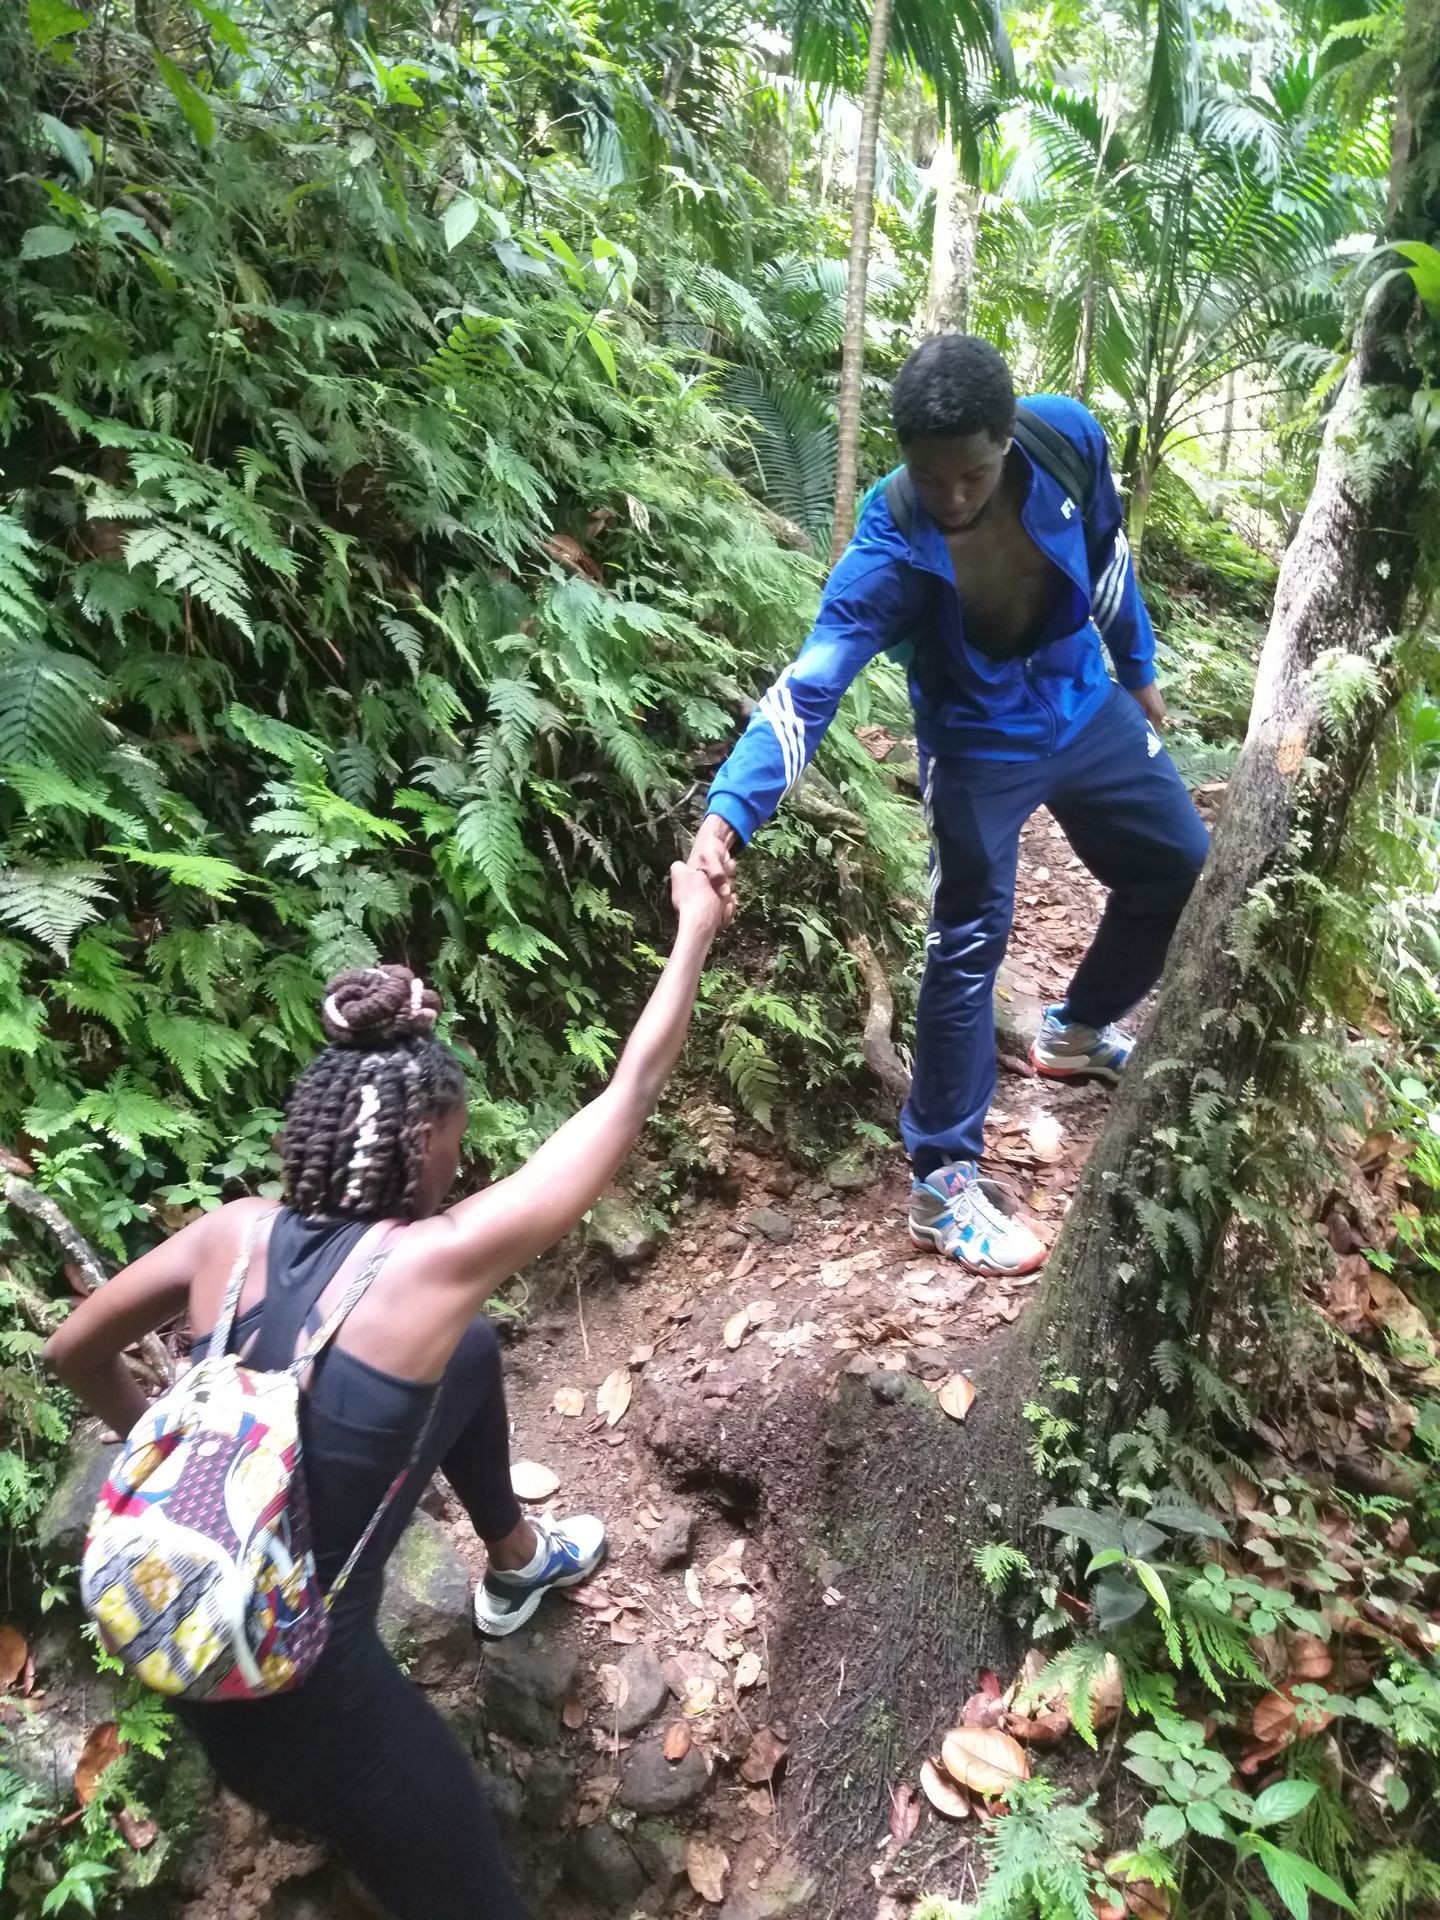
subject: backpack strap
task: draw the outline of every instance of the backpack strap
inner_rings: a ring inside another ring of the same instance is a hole
[[[1080,507],[1082,518],[1088,518],[1092,506],[1096,482],[1095,472],[1081,450],[1062,432],[1030,409],[1020,406],[1016,408],[1014,438],[1030,458],[1047,472]]]
[[[885,483],[885,500],[896,528],[908,539],[911,535],[914,520],[915,502],[914,494],[908,471],[902,467]]]
[[[370,1258],[352,1279],[339,1302],[324,1322],[299,1351],[287,1370],[298,1380],[334,1337],[349,1314],[366,1292],[388,1258],[391,1248],[387,1245]]]
[[[239,1299],[260,1234],[271,1215],[261,1214],[253,1217],[247,1226],[227,1283],[220,1309],[210,1335],[207,1351],[210,1356],[223,1355],[228,1349]]]

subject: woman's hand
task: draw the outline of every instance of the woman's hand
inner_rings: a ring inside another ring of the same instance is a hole
[[[735,907],[733,895],[707,873],[677,861],[670,868],[671,896],[682,931],[691,929],[703,935],[707,943],[733,918]]]
[[[734,901],[733,880],[736,869],[735,850],[738,838],[734,830],[722,816],[712,813],[705,817],[692,845],[687,862],[691,868],[708,876],[733,912]]]

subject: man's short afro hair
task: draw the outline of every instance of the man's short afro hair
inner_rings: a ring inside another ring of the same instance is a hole
[[[1016,405],[1012,376],[1004,358],[989,342],[971,334],[944,334],[928,339],[910,354],[892,383],[891,423],[902,448],[926,438],[953,438],[984,432],[1000,444],[1013,433]]]

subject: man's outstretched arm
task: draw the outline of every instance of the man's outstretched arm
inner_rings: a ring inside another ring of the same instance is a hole
[[[910,570],[885,557],[851,550],[843,557],[828,580],[816,623],[796,660],[780,674],[757,705],[745,731],[716,776],[708,796],[704,821],[691,850],[688,862],[727,887],[734,874],[736,853],[768,819],[798,782],[822,740],[848,687],[865,665],[880,652],[905,637],[912,622]]]

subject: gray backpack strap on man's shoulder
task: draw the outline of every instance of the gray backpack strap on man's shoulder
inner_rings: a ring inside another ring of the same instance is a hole
[[[1016,408],[1014,438],[1033,462],[1045,470],[1080,507],[1082,518],[1088,518],[1094,499],[1097,474],[1082,451],[1062,432],[1031,410],[1022,406]],[[913,531],[915,498],[907,469],[901,468],[885,483],[885,500],[895,527],[908,539]]]

